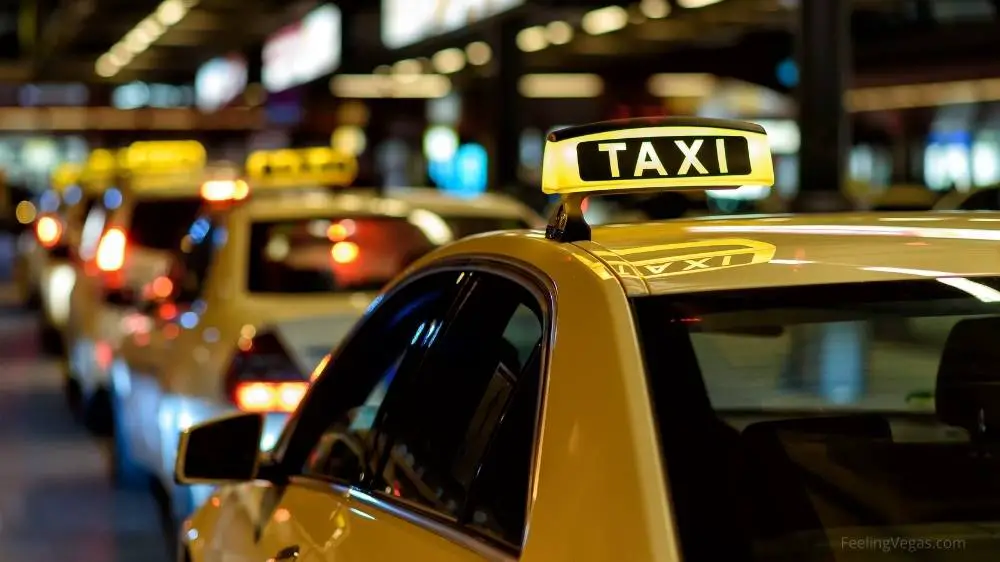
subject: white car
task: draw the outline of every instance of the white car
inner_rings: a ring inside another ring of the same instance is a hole
[[[173,253],[201,206],[200,192],[206,165],[204,147],[193,141],[133,143],[124,153],[132,155],[133,162],[118,172],[119,186],[109,187],[85,218],[76,252],[75,281],[70,298],[65,334],[67,357],[67,392],[71,401],[79,410],[88,427],[102,433],[110,429],[109,382],[112,354],[121,341],[123,321],[135,308],[137,299],[152,280],[165,274],[169,269]],[[119,162],[128,158],[119,153]]]
[[[417,258],[442,245],[467,235],[491,231],[540,226],[542,219],[523,204],[504,196],[488,195],[462,200],[431,189],[399,189],[380,194],[373,190],[301,188],[304,183],[291,189],[251,191],[246,201],[222,208],[210,203],[192,225],[182,244],[183,252],[172,275],[153,282],[174,288],[170,299],[126,320],[130,332],[113,362],[115,479],[121,486],[144,485],[151,479],[170,501],[175,518],[179,522],[210,494],[209,487],[176,487],[173,475],[179,433],[189,426],[233,410],[266,412],[267,427],[260,446],[269,450],[309,385],[309,374],[365,311],[380,288]]]

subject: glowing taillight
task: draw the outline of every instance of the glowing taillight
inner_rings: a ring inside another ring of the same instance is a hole
[[[59,220],[49,216],[43,216],[37,221],[35,230],[39,242],[46,248],[50,248],[56,245],[59,241],[62,235],[63,229]]]
[[[243,338],[225,376],[225,392],[239,409],[249,412],[291,412],[295,410],[310,386],[310,382],[289,354],[280,340],[272,333],[253,334],[253,339]],[[242,345],[244,339],[248,340],[248,345]]]
[[[110,228],[103,236],[99,244],[96,256],[96,262],[99,269],[105,272],[113,272],[121,270],[124,264],[126,245],[126,236],[123,230],[116,228]]]
[[[247,412],[292,412],[296,409],[308,390],[309,386],[308,382],[284,382],[280,383],[264,382],[243,382],[236,385],[234,396],[234,400],[238,408]]]

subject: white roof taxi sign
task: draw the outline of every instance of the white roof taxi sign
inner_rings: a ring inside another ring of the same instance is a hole
[[[566,195],[593,192],[627,192],[635,190],[690,190],[735,188],[746,185],[772,186],[774,182],[773,166],[767,135],[763,128],[752,123],[729,120],[700,118],[663,117],[608,121],[558,130],[548,135],[544,154],[542,186],[544,193]]]

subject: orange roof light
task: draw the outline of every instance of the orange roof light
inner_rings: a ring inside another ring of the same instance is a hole
[[[201,190],[201,195],[204,200],[213,202],[234,201],[244,200],[249,194],[249,187],[247,183],[241,180],[210,180],[203,184]]]

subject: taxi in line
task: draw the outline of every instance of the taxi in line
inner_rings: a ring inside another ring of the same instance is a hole
[[[220,486],[187,523],[179,540],[183,555],[193,562],[288,560],[564,561],[867,560],[953,560],[958,548],[981,557],[997,555],[993,517],[1000,500],[993,476],[997,471],[996,342],[1000,334],[1000,216],[909,214],[782,215],[590,226],[582,218],[583,197],[626,191],[713,189],[773,183],[772,163],[765,129],[751,123],[697,118],[661,118],[599,123],[555,131],[546,139],[542,190],[564,197],[546,230],[487,234],[458,241],[424,257],[388,286],[315,374],[315,380],[271,453],[257,453],[265,418],[257,413],[240,413],[191,427],[181,436],[176,474],[179,483]],[[905,401],[913,388],[935,388],[933,401]]]
[[[208,166],[204,147],[196,141],[140,141],[118,151],[108,163],[111,179],[99,200],[90,209],[84,221],[76,251],[75,280],[69,299],[69,308],[65,331],[66,351],[66,391],[71,405],[90,429],[103,433],[111,429],[109,383],[112,354],[125,332],[123,322],[135,310],[143,289],[169,269],[173,253],[201,205],[199,194]]]
[[[431,189],[397,189],[381,192],[352,185],[358,168],[355,159],[325,147],[252,153],[248,159],[245,176],[207,180],[200,191],[204,203],[178,244],[179,257],[171,271],[150,281],[145,309],[125,318],[127,332],[111,363],[114,435],[114,474],[117,485],[147,487],[151,477],[179,523],[206,499],[211,487],[178,487],[172,478],[180,431],[230,410],[264,414],[267,422],[260,446],[269,450],[310,384],[309,374],[368,307],[380,288],[416,259],[442,245],[468,235],[490,231],[528,228],[545,223],[531,209],[512,199],[494,194],[459,199]]]

